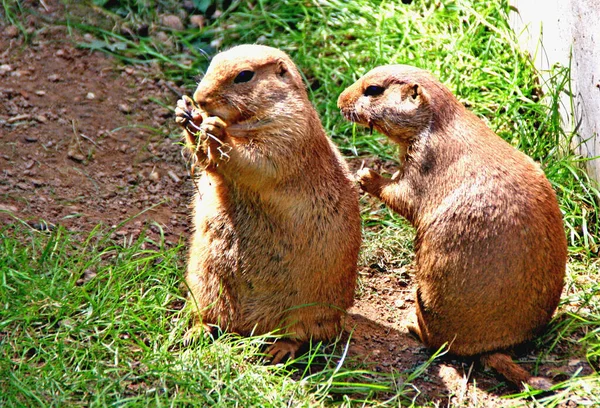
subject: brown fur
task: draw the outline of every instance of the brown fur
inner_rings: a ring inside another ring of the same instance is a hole
[[[316,112],[309,101],[299,72],[286,54],[272,47],[245,45],[217,54],[193,95],[199,109],[194,109],[189,98],[178,102],[177,121],[185,124],[191,114],[194,123],[210,134],[205,140],[186,130],[186,138],[191,145],[200,144],[195,153],[204,169],[197,183],[199,189],[193,201],[195,232],[192,236],[186,280],[191,292],[190,301],[194,302],[203,324],[213,324],[244,335],[261,334],[279,329],[291,340],[279,350],[271,350],[272,355],[284,350],[293,353],[301,343],[310,339],[327,340],[337,335],[346,309],[352,305],[357,271],[357,259],[361,238],[358,198],[345,163],[336,148],[326,135]],[[244,69],[255,73],[250,81],[235,84],[234,79]]]
[[[462,357],[492,352],[495,357],[483,359],[518,385],[530,377],[509,358],[499,358],[495,351],[506,349],[533,338],[548,322],[556,309],[563,286],[567,252],[561,215],[553,189],[538,165],[495,134],[478,118],[463,107],[447,88],[427,72],[413,67],[397,65],[375,68],[339,95],[338,106],[348,119],[377,129],[401,146],[401,170],[391,180],[367,169],[360,170],[358,178],[362,188],[380,199],[411,222],[417,229],[415,245],[416,256],[417,310],[418,327],[413,328],[428,347],[437,348],[448,342],[451,353]],[[386,89],[381,95],[364,96],[365,89],[373,84]]]

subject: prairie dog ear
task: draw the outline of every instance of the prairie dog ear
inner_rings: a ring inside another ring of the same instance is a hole
[[[421,86],[417,83],[416,83],[412,85],[412,91],[411,96],[414,100],[415,99],[422,94],[422,90]]]
[[[293,64],[283,59],[278,59],[276,63],[276,67],[275,71],[279,78],[284,81],[294,83],[298,86],[303,87],[303,81],[298,71]]]
[[[411,82],[413,83],[408,83],[404,85],[403,94],[404,94],[403,98],[410,100],[415,103],[418,104],[429,99],[429,96],[423,87],[417,82]]]
[[[283,60],[278,60],[277,63],[277,70],[276,68],[277,75],[282,76],[283,76],[290,71],[289,70],[287,66]]]

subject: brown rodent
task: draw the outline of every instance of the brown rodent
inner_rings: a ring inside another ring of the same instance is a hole
[[[537,164],[494,133],[477,117],[462,106],[452,93],[427,71],[404,65],[390,65],[373,69],[343,92],[338,99],[338,105],[345,118],[379,131],[401,146],[400,170],[390,180],[369,169],[359,170],[357,178],[363,190],[377,197],[413,224],[416,229],[415,247],[417,324],[410,327],[428,347],[436,349],[447,342],[451,353],[461,356],[482,355],[482,361],[496,369],[509,380],[519,386],[525,381],[537,387],[548,387],[542,379],[532,377],[502,351],[531,339],[545,327],[555,311],[562,291],[566,265],[567,247],[561,215],[553,189]]]
[[[339,333],[345,310],[352,305],[357,275],[357,260],[361,239],[360,217],[357,192],[345,162],[325,133],[317,113],[309,101],[301,76],[291,59],[282,51],[266,46],[242,45],[216,55],[194,93],[194,102],[185,97],[178,101],[176,120],[186,127],[185,136],[203,170],[197,182],[198,190],[193,200],[194,226],[186,278],[190,296],[201,319],[197,328],[210,324],[244,335],[261,334],[277,330],[286,338],[276,342],[268,351],[274,364],[287,355],[293,356],[301,344],[309,340],[330,340]]]

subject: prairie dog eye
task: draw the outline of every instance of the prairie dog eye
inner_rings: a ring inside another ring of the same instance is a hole
[[[254,72],[250,70],[245,70],[243,71],[242,71],[235,77],[233,82],[236,83],[242,83],[250,81],[253,77],[254,76]]]
[[[380,86],[372,85],[366,88],[363,92],[364,96],[377,96],[383,94],[385,90],[385,88]]]

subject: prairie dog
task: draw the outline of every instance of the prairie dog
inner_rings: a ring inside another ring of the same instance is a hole
[[[542,379],[532,377],[502,351],[531,339],[545,327],[557,307],[563,286],[567,255],[567,247],[561,214],[554,191],[538,165],[498,136],[473,114],[463,107],[447,88],[426,71],[405,65],[390,65],[373,69],[344,91],[338,99],[338,106],[346,119],[376,129],[401,146],[401,169],[391,180],[369,169],[359,170],[357,178],[363,190],[379,198],[395,211],[409,220],[417,228],[415,245],[417,324],[410,327],[429,348],[438,348],[447,342],[451,353],[460,356],[482,355],[482,361],[498,370],[509,380],[519,386],[524,382],[543,388],[547,386]]]
[[[177,103],[176,120],[185,126],[184,134],[203,171],[197,182],[198,191],[193,200],[193,232],[186,279],[191,293],[190,297],[203,324],[218,325],[224,329],[244,335],[265,333],[277,330],[287,338],[276,342],[268,351],[274,364],[287,355],[293,356],[302,343],[310,340],[328,340],[339,334],[345,310],[352,305],[357,275],[357,260],[361,239],[360,217],[357,194],[348,169],[338,150],[326,135],[316,112],[309,100],[300,74],[291,59],[282,51],[266,46],[242,45],[216,55],[191,99],[185,96]]]

